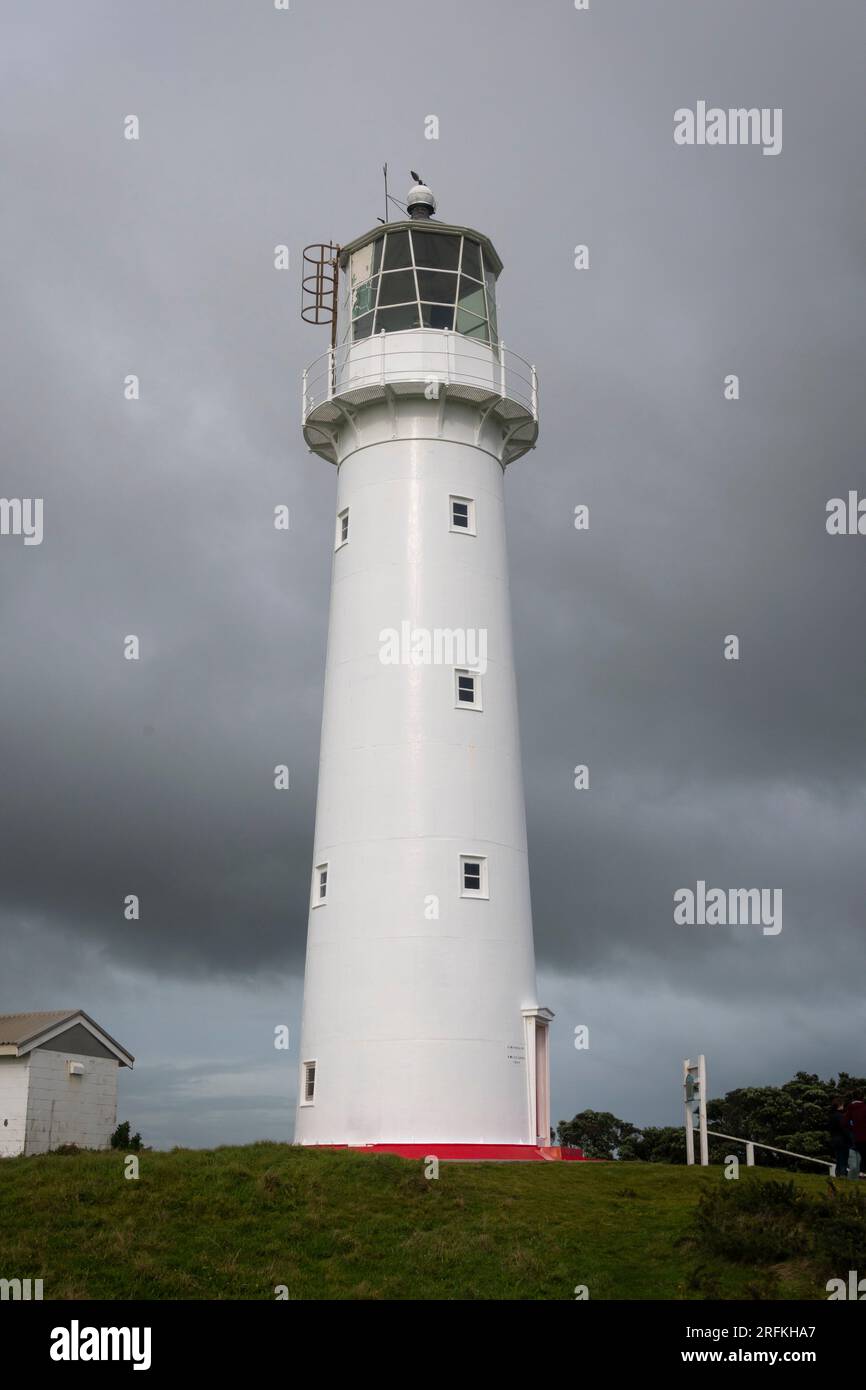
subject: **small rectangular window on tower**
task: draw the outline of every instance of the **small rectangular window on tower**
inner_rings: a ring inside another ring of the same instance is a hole
[[[475,514],[475,501],[471,499],[452,495],[449,500],[450,518],[450,530],[472,535],[476,535]]]
[[[465,668],[456,668],[455,673],[455,704],[456,708],[481,710],[481,681],[478,673]]]
[[[339,549],[348,542],[349,534],[349,509],[347,508],[338,513],[336,521],[335,549]]]
[[[328,863],[323,863],[316,866],[314,872],[313,895],[313,907],[321,906],[327,901],[328,881]]]
[[[466,897],[487,899],[489,895],[488,888],[487,863],[486,857],[471,855],[462,855],[460,859],[461,887],[461,896]]]
[[[302,1091],[300,1104],[305,1105],[314,1104],[316,1073],[316,1064],[314,1060],[302,1062]]]

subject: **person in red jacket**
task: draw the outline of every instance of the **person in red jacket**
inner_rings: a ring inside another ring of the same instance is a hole
[[[845,1114],[845,1104],[840,1096],[836,1095],[832,1099],[830,1112],[828,1118],[828,1126],[830,1137],[830,1146],[833,1152],[836,1178],[848,1178],[850,1150],[853,1142],[850,1126]]]
[[[866,1103],[863,1099],[862,1093],[858,1091],[849,1099],[844,1112],[846,1121],[850,1125],[852,1146],[858,1151],[860,1159],[860,1171],[866,1176]]]

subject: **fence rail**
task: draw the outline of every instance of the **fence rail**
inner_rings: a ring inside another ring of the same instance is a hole
[[[819,1166],[828,1168],[831,1174],[835,1174],[835,1163],[786,1150],[779,1147],[748,1140],[738,1137],[707,1129],[707,1134],[744,1145],[746,1149],[746,1160],[747,1166],[754,1166],[754,1149],[759,1148],[794,1157],[800,1160],[818,1164]]]

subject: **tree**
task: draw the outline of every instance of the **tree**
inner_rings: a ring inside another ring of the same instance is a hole
[[[111,1148],[132,1152],[140,1151],[143,1147],[140,1133],[130,1135],[130,1121],[125,1121],[118,1125],[110,1140]]]
[[[739,1088],[707,1102],[708,1127],[744,1139],[775,1146],[794,1152],[829,1160],[828,1117],[834,1094],[845,1098],[866,1092],[866,1080],[843,1073],[826,1081],[813,1074],[800,1072],[780,1087],[771,1086]],[[558,1125],[559,1143],[582,1148],[587,1157],[681,1164],[686,1161],[684,1128],[680,1127],[648,1127],[642,1130],[608,1112],[585,1111]],[[758,1148],[755,1155],[757,1165],[815,1172],[815,1165]],[[743,1161],[745,1151],[726,1140],[709,1137],[709,1162],[721,1164],[732,1151]]]
[[[685,1134],[683,1127],[648,1127],[642,1131],[636,1130],[634,1135],[624,1141],[619,1150],[619,1158],[626,1161],[662,1162],[672,1164],[686,1164]]]
[[[793,1079],[779,1087],[748,1087],[728,1092],[722,1099],[708,1100],[707,1113],[709,1126],[756,1142],[777,1145],[785,1149],[823,1159],[829,1156],[827,1119],[833,1096],[838,1094],[845,1098],[864,1087],[864,1080],[841,1072],[837,1079],[822,1080],[816,1075],[798,1071]],[[757,1149],[755,1162],[765,1166],[789,1168],[799,1166],[805,1171],[814,1171],[814,1164],[800,1163],[783,1155]],[[714,1141],[714,1149],[727,1141]]]
[[[624,1142],[640,1132],[631,1124],[621,1120],[609,1112],[596,1112],[592,1110],[586,1110],[574,1116],[571,1121],[560,1121],[557,1130],[560,1145],[579,1147],[587,1157],[611,1159],[615,1157]]]

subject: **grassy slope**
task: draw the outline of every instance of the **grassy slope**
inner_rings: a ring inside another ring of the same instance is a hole
[[[44,1278],[45,1298],[170,1299],[270,1299],[275,1285],[286,1284],[293,1299],[573,1299],[576,1284],[586,1284],[592,1299],[660,1299],[760,1296],[768,1288],[762,1275],[722,1263],[698,1262],[689,1248],[674,1244],[689,1231],[692,1210],[703,1187],[724,1181],[721,1170],[634,1164],[442,1165],[438,1181],[425,1180],[421,1166],[393,1157],[317,1152],[262,1142],[247,1147],[143,1153],[138,1181],[123,1178],[124,1155],[106,1152],[0,1161],[0,1277]],[[783,1272],[776,1297],[827,1296],[800,1271]],[[805,1175],[795,1180],[814,1191],[824,1179]]]

